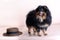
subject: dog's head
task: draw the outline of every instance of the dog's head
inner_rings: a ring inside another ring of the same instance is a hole
[[[48,7],[46,6],[38,6],[36,9],[36,16],[38,20],[39,18],[40,22],[44,22],[42,21],[45,20],[47,16]]]

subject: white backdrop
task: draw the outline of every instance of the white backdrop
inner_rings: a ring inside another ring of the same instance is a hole
[[[42,5],[47,5],[49,8],[51,12],[52,16],[52,21],[53,25],[55,23],[60,23],[60,4],[59,6],[60,2],[59,0],[0,0],[0,25],[14,26],[18,26],[25,25],[26,14],[31,10],[35,9],[37,6]]]

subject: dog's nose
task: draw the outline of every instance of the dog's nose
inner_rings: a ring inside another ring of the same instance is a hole
[[[38,15],[43,16],[44,14],[44,12],[40,12],[40,14]]]
[[[40,14],[39,14],[41,17],[46,16],[46,13],[44,12],[40,12]]]
[[[43,12],[40,12],[41,17],[43,14]]]

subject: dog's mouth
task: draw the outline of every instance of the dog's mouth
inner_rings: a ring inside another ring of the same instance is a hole
[[[40,22],[44,22],[42,21],[46,19],[46,13],[44,12],[40,12],[36,13],[37,20],[38,18]]]

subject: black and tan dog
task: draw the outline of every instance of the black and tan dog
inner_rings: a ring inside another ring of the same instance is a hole
[[[38,6],[35,10],[30,11],[27,15],[26,20],[26,24],[28,28],[28,34],[31,35],[31,30],[33,27],[34,36],[37,31],[37,35],[40,36],[42,36],[40,34],[40,30],[42,30],[43,34],[46,35],[48,34],[44,32],[47,30],[48,26],[50,26],[52,19],[50,11],[47,6],[40,6],[42,5]]]

